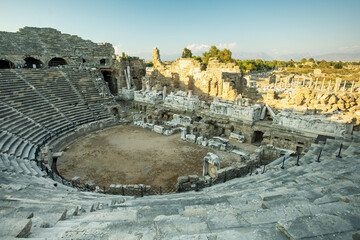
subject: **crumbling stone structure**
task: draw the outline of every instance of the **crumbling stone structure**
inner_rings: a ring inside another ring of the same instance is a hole
[[[220,63],[218,59],[214,58],[210,59],[205,71],[201,63],[191,58],[183,58],[179,59],[170,66],[164,65],[160,58],[159,50],[156,47],[153,51],[153,70],[150,77],[151,85],[160,87],[164,86],[168,86],[170,90],[178,89],[184,91],[192,90],[193,94],[203,98],[214,97],[219,97],[224,99],[235,100],[236,97],[246,94],[246,82],[243,78],[239,67],[233,63]]]

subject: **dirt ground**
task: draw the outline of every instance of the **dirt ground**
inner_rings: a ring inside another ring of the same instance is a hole
[[[144,129],[133,125],[127,125],[125,126],[118,126],[93,133],[81,138],[77,139],[62,156],[58,159],[57,168],[60,174],[67,179],[71,179],[75,176],[79,176],[82,182],[92,182],[99,186],[108,186],[111,184],[143,184],[155,186],[168,186],[175,185],[177,180],[178,176],[193,174],[202,175],[202,170],[203,158],[208,152],[212,152],[218,155],[220,159],[222,168],[231,165],[232,162],[240,161],[240,158],[235,154],[227,152],[214,150],[208,147],[201,146],[181,140],[180,134],[169,136],[160,135],[148,129]]]

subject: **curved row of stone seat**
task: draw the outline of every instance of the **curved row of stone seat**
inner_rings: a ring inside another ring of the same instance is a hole
[[[89,239],[99,237],[107,239],[241,239],[351,239],[353,234],[360,230],[360,159],[358,153],[354,152],[346,157],[338,158],[334,155],[326,158],[319,162],[315,159],[309,161],[300,160],[299,166],[295,165],[296,157],[287,161],[284,168],[279,165],[267,168],[264,174],[249,174],[245,177],[236,179],[201,190],[176,194],[149,196],[142,198],[131,199],[82,216],[70,218],[55,224],[50,231],[44,228],[29,235],[32,237],[46,237],[80,239]],[[325,148],[324,143],[312,147],[312,155]]]
[[[77,69],[71,70],[67,69],[63,69],[62,71],[72,82],[78,91],[79,93],[88,104],[88,107],[93,111],[95,116],[99,119],[103,119],[109,117],[109,114],[106,110],[105,112],[103,104],[109,101],[113,101],[113,98],[108,97],[107,95],[111,95],[108,89],[103,89],[109,94],[104,95],[100,95],[95,86],[94,81],[101,79],[100,75],[94,72],[83,71]],[[91,79],[92,81],[87,80]]]
[[[32,150],[32,147],[41,145],[48,139],[65,130],[70,129],[77,125],[79,125],[100,119],[108,118],[110,114],[104,114],[99,117],[95,118],[94,113],[87,104],[85,99],[81,98],[75,87],[70,84],[64,77],[60,70],[23,70],[0,70],[0,109],[1,129],[6,132],[0,138],[0,151],[6,153],[19,157],[22,156],[21,150]],[[100,103],[96,104],[104,111],[106,111],[104,106]],[[92,79],[83,79],[84,82],[92,82]],[[78,82],[78,79],[73,80]]]
[[[0,154],[0,171],[7,172],[13,172],[19,174],[24,174],[38,177],[42,177],[46,175],[46,173],[40,170],[35,161],[33,161],[25,159],[21,159],[20,157],[16,157],[6,154]]]
[[[27,78],[26,79],[50,101],[63,113],[73,122],[77,122],[79,123],[88,121],[94,119],[93,114],[86,105],[83,99],[81,99],[71,87],[71,84],[66,81],[66,80],[59,70],[48,69],[39,71],[29,70],[24,70],[20,73]]]
[[[62,185],[48,178],[39,178],[32,175],[14,174],[8,171],[4,172],[0,171],[0,210],[0,238],[5,239],[14,238],[15,236],[22,237],[38,237],[42,238],[41,235],[46,235],[51,239],[57,238],[52,233],[53,227],[61,221],[76,218],[83,217],[90,213],[95,212],[112,204],[123,202],[132,197],[123,197],[86,192],[80,192],[76,189]],[[3,170],[3,155],[0,155],[0,166]],[[13,168],[16,167],[21,168],[21,166],[11,162]]]

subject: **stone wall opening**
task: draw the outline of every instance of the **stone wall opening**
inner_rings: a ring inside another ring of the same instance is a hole
[[[43,64],[41,61],[32,57],[27,57],[23,60],[25,61],[24,68],[41,68]]]
[[[253,138],[253,143],[256,144],[260,144],[263,140],[263,134],[265,134],[261,131],[254,131]]]
[[[115,78],[113,77],[112,72],[111,70],[101,70],[101,72],[103,76],[104,80],[108,85],[110,91],[113,95],[117,95],[118,91],[117,82]]]
[[[298,153],[299,156],[303,151],[303,147],[299,146],[297,146],[296,148],[296,152]]]
[[[1,59],[0,62],[0,69],[10,69],[15,67],[14,63],[13,63],[10,61],[5,59]]]
[[[106,59],[101,59],[100,61],[100,65],[106,65]]]
[[[112,108],[111,111],[112,116],[113,115],[115,119],[119,119],[119,113],[117,108]]]
[[[49,61],[48,66],[50,67],[54,67],[63,65],[67,65],[67,61],[66,63],[65,59],[56,57],[54,58],[53,58]]]

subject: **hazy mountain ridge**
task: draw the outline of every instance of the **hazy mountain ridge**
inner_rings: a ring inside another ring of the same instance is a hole
[[[341,52],[324,54],[318,55],[314,55],[307,53],[297,53],[282,55],[277,55],[279,56],[269,54],[265,52],[233,52],[232,55],[233,58],[243,60],[256,59],[260,59],[264,60],[269,61],[275,60],[288,61],[292,59],[295,61],[299,61],[303,58],[309,59],[310,58],[314,58],[315,60],[338,61],[360,61],[360,51],[358,52]],[[170,54],[162,53],[160,58],[164,61],[175,61],[176,59],[181,57],[181,53],[177,54]],[[133,54],[147,61],[152,61],[151,53],[147,52],[142,53]],[[193,53],[194,56],[202,56],[202,53]]]

